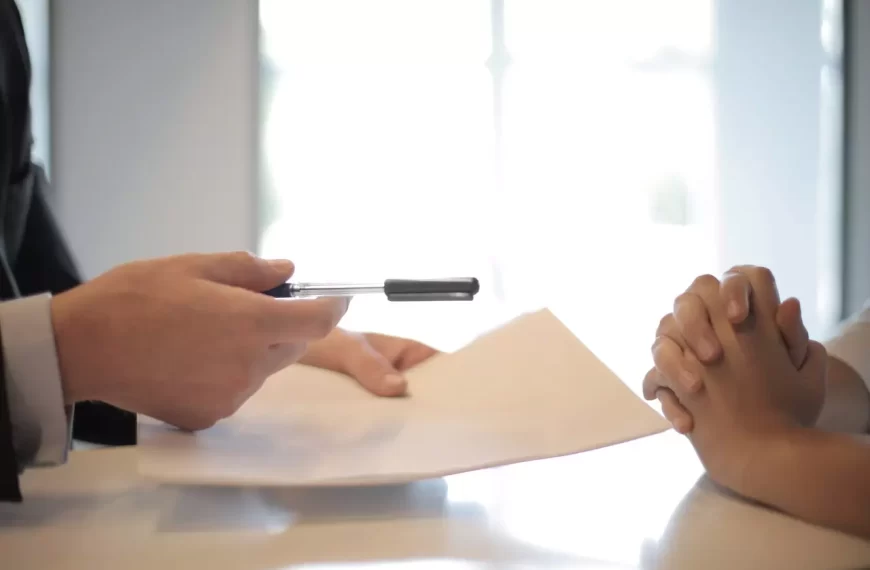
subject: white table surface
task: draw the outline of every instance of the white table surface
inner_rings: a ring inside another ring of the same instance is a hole
[[[30,471],[23,476],[25,503],[0,505],[0,569],[141,569],[172,568],[221,570],[342,569],[549,569],[554,568],[821,569],[870,567],[870,543],[806,524],[744,502],[718,490],[705,479],[691,449],[681,437],[671,432],[567,458],[537,462],[391,488],[326,489],[314,490],[165,487],[144,480],[137,475],[135,448],[76,451],[63,468]]]

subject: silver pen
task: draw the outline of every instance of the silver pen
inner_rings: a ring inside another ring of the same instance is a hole
[[[343,284],[337,283],[285,283],[263,293],[278,298],[296,298],[354,296],[368,294],[385,294],[389,301],[441,301],[472,300],[479,291],[479,281],[475,278],[448,278],[450,279],[424,280],[388,279],[382,283]]]

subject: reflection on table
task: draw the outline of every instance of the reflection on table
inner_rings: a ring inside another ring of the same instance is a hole
[[[307,489],[158,486],[137,476],[135,448],[76,451],[64,468],[29,472],[24,476],[25,503],[0,505],[0,550],[4,568],[207,568],[211,570],[343,569],[602,568],[857,568],[870,565],[870,543],[811,526],[748,503],[719,490],[704,477],[691,449],[677,434],[668,433],[571,457],[535,462],[395,487]]]

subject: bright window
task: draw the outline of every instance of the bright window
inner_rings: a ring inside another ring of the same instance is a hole
[[[717,33],[740,33],[718,27],[715,0],[261,0],[263,83],[263,177],[261,254],[294,259],[300,280],[379,280],[389,277],[478,276],[484,291],[472,304],[391,305],[382,299],[356,298],[343,326],[412,336],[450,350],[521,311],[548,305],[635,389],[648,363],[654,325],[692,278],[702,272],[721,272],[735,255],[752,263],[753,247],[725,248],[741,230],[768,244],[779,238],[741,225],[741,215],[720,207],[717,147]],[[824,263],[805,269],[793,263],[795,279],[812,294],[803,305],[817,329],[837,303],[820,297],[838,283]],[[816,116],[839,113],[838,101],[827,98],[814,107]],[[838,162],[815,155],[828,179]],[[805,40],[822,51],[821,30]],[[824,92],[832,93],[829,69]],[[829,215],[819,232],[836,222]],[[837,188],[825,188],[827,203]]]

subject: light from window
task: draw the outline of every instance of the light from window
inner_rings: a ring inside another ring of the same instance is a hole
[[[381,299],[355,298],[344,326],[416,337],[445,349],[455,349],[483,331],[523,311],[547,305],[636,390],[649,363],[653,326],[695,275],[719,271],[725,225],[715,182],[715,17],[713,0],[595,0],[262,0],[264,224],[260,250],[266,256],[288,256],[298,264],[298,279],[370,281],[393,277],[477,276],[484,287],[479,299],[469,304],[390,304]]]

